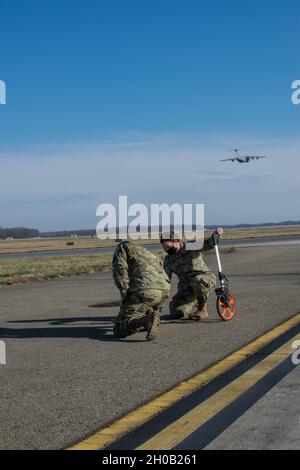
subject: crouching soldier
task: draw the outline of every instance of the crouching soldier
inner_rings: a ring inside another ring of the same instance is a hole
[[[216,285],[216,276],[209,269],[203,260],[202,253],[203,252],[213,249],[214,245],[212,236],[205,240],[201,250],[186,250],[184,242],[180,239],[176,239],[172,231],[166,239],[162,234],[161,239],[162,246],[167,253],[164,263],[164,268],[170,280],[174,272],[178,277],[178,290],[169,305],[171,319],[180,319],[185,317],[195,320],[201,320],[208,317],[207,306],[208,297],[210,292]],[[224,232],[222,228],[215,229],[217,242]],[[197,307],[196,311],[192,312],[195,307]]]
[[[121,293],[121,305],[119,313],[114,326],[114,333],[116,337],[123,338],[139,331],[147,331],[146,340],[154,340],[158,333],[160,322],[160,314],[162,303],[170,295],[170,281],[163,267],[163,262],[150,251],[145,248],[136,246],[129,241],[124,241],[119,244],[116,249],[114,254],[112,263],[114,280]]]

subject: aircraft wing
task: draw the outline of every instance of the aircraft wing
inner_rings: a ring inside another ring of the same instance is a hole
[[[236,158],[228,158],[230,159],[225,159],[219,161],[232,161],[232,162],[236,160]]]
[[[243,158],[254,159],[266,158],[266,156],[249,156],[247,155]]]

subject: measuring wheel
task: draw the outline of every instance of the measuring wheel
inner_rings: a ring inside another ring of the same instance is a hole
[[[227,321],[232,319],[236,312],[236,303],[235,299],[233,295],[230,291],[224,292],[224,291],[224,288],[216,289],[222,292],[216,292],[217,294],[217,310],[220,317],[223,321]]]
[[[236,312],[236,302],[234,296],[230,290],[229,292],[228,286],[229,282],[223,272],[219,253],[217,237],[214,232],[213,237],[214,246],[217,259],[218,267],[218,272],[220,283],[220,287],[216,288],[215,290],[217,297],[217,310],[220,317],[223,321],[227,321],[232,319]]]

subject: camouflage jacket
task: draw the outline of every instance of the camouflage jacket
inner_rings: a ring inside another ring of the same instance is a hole
[[[116,249],[113,258],[112,264],[114,281],[121,293],[123,299],[128,289],[132,291],[142,291],[151,289],[167,291],[169,294],[170,288],[170,281],[163,267],[163,262],[150,251],[145,248],[136,246],[127,240],[119,244]]]
[[[171,282],[172,274],[176,274],[179,280],[179,286],[189,285],[191,281],[196,275],[201,274],[208,272],[211,272],[204,260],[202,256],[202,252],[208,251],[214,248],[213,239],[212,237],[204,240],[203,246],[201,250],[186,250],[185,246],[178,252],[174,254],[169,254],[165,257],[164,264],[164,268]]]

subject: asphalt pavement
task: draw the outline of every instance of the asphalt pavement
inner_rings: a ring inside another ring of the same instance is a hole
[[[71,445],[170,388],[223,358],[300,311],[299,293],[300,279],[300,246],[292,245],[244,247],[222,257],[224,271],[229,279],[231,289],[236,295],[238,306],[236,317],[230,322],[220,322],[215,310],[215,294],[211,295],[209,305],[210,317],[207,321],[195,323],[168,320],[167,304],[163,311],[160,335],[158,342],[151,343],[145,342],[145,334],[140,333],[124,340],[116,340],[112,334],[112,323],[117,312],[115,307],[97,308],[90,305],[118,300],[118,294],[110,272],[0,288],[0,338],[6,342],[7,365],[0,365],[1,388],[0,415],[0,449],[57,449]],[[227,429],[230,434],[219,437],[209,445],[216,448],[271,447],[299,447],[299,407],[295,400],[299,386],[299,370],[296,369],[271,391],[262,400],[269,400],[266,407],[261,400]],[[206,258],[209,265],[216,271],[216,261],[213,254]],[[247,445],[246,437],[252,428],[251,438]],[[279,411],[272,415],[274,405]],[[291,442],[283,436],[290,435]],[[284,412],[289,407],[290,413]]]

